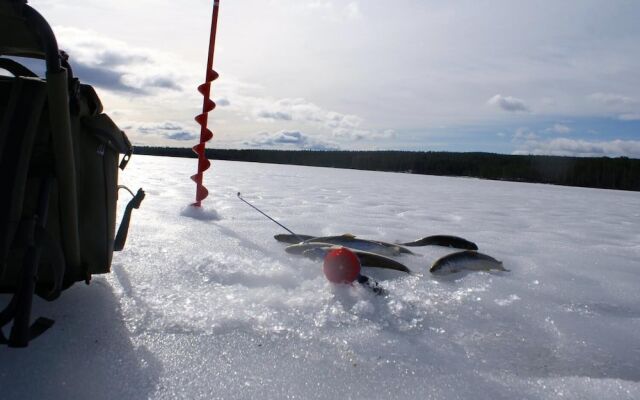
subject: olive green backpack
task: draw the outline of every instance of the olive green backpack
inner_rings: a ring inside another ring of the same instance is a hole
[[[54,34],[45,19],[22,0],[0,0],[0,293],[10,293],[9,302],[0,313],[0,343],[15,347],[26,347],[29,341],[50,327],[54,321],[40,317],[31,325],[32,298],[34,293],[47,300],[57,299],[62,291],[78,281],[89,282],[92,275],[110,272],[113,251],[121,250],[125,242],[132,209],[138,208],[145,195],[141,188],[128,204],[116,236],[116,205],[118,194],[118,169],[124,169],[132,153],[132,147],[126,136],[103,111],[101,102],[91,86],[82,84],[74,77],[65,53],[59,51]],[[39,77],[20,61],[26,58],[45,59],[46,73],[44,78]],[[1,328],[13,322],[8,339]]]

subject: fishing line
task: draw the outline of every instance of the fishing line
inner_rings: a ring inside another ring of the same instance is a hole
[[[243,198],[242,197],[240,192],[238,192],[237,195],[239,199],[254,209],[259,212],[270,220],[278,225],[293,235],[301,242],[305,241],[301,238],[295,233],[274,219],[253,205],[247,201]]]

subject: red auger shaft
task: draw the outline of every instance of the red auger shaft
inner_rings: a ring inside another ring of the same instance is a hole
[[[210,168],[210,163],[205,154],[205,145],[213,136],[213,132],[208,129],[208,113],[214,109],[216,105],[210,98],[212,82],[218,78],[218,73],[213,70],[213,64],[217,27],[219,8],[219,0],[214,0],[212,15],[212,19],[205,82],[198,87],[198,91],[204,96],[203,102],[202,113],[195,117],[196,122],[200,125],[200,143],[193,147],[193,151],[198,155],[198,172],[190,178],[196,183],[196,200],[193,206],[201,207],[201,203],[208,195],[208,191],[203,184],[203,173]]]

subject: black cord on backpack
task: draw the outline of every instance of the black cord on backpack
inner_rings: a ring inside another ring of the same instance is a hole
[[[127,238],[131,215],[133,209],[137,209],[140,207],[141,203],[145,197],[145,193],[141,187],[131,201],[127,205],[119,228],[114,241],[114,251],[121,251],[124,247]],[[123,187],[131,193],[132,193],[127,187]]]

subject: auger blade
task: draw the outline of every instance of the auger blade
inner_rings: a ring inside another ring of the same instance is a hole
[[[196,116],[195,120],[200,126],[200,144],[193,146],[193,150],[198,156],[198,172],[190,178],[196,183],[196,202],[192,204],[197,207],[201,206],[201,201],[207,197],[209,192],[203,185],[203,173],[210,168],[211,163],[206,157],[205,144],[213,138],[213,132],[207,128],[208,120],[208,113],[216,108],[216,103],[210,98],[211,94],[211,83],[217,79],[219,75],[213,68],[213,64],[219,7],[219,0],[214,0],[207,64],[205,78],[205,82],[198,86],[197,90],[203,95],[202,113]]]

